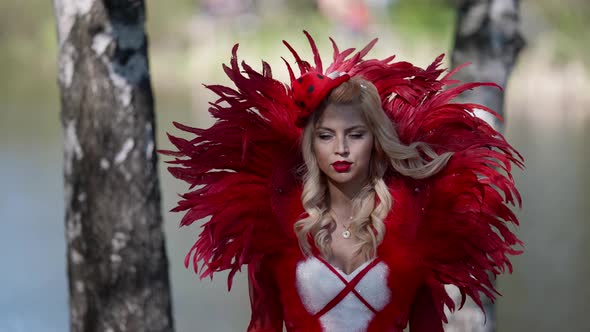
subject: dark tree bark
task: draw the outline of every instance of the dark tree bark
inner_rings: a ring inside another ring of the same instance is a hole
[[[67,245],[71,331],[173,331],[167,260],[164,243],[154,131],[154,113],[147,54],[147,38],[144,31],[145,9],[143,0],[54,0],[59,42],[59,82],[61,94],[61,119],[64,133],[65,216]]]
[[[456,27],[455,43],[452,55],[452,67],[468,62],[473,63],[459,72],[455,77],[460,80],[466,82],[478,81],[483,82],[494,82],[504,88],[503,92],[495,87],[480,87],[457,98],[457,102],[474,102],[491,108],[504,117],[504,94],[508,79],[517,59],[518,54],[524,46],[525,42],[519,30],[519,0],[462,0],[459,4]],[[484,299],[485,317],[473,301],[467,301],[464,308],[451,316],[445,330],[449,332],[492,332],[496,330],[496,313],[494,305],[488,300]],[[484,112],[476,114],[484,119],[500,132],[504,132],[504,123]],[[456,302],[461,301],[453,287],[448,287],[449,293],[454,294]]]
[[[465,82],[480,81],[494,82],[505,88],[510,74],[513,68],[519,53],[524,46],[524,40],[519,30],[519,0],[463,0],[459,3],[456,27],[455,43],[452,55],[452,67],[468,62],[473,63],[458,73],[455,77]],[[494,87],[481,87],[470,93],[466,93],[462,96],[463,100],[480,103],[495,110],[503,116],[504,92]],[[502,122],[488,118],[489,122],[499,131],[503,130]]]

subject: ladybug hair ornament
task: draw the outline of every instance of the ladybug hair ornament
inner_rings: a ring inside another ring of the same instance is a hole
[[[319,72],[315,72],[311,71],[304,74],[295,80],[292,81],[291,85],[295,104],[298,106],[299,110],[296,121],[296,126],[301,128],[304,127],[306,122],[309,117],[315,110],[326,96],[336,87],[350,79],[350,75],[333,72],[329,75],[325,75]]]

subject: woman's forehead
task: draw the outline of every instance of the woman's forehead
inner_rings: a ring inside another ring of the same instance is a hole
[[[361,110],[357,105],[339,104],[331,104],[327,106],[319,120],[317,127],[321,127],[334,129],[338,129],[362,126],[367,126]]]

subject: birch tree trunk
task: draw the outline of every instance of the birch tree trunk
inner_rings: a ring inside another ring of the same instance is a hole
[[[61,120],[64,132],[65,217],[67,245],[71,331],[173,331],[167,261],[161,224],[160,197],[154,134],[154,114],[147,55],[147,39],[144,31],[145,9],[143,0],[53,0],[57,24],[59,48],[59,83],[61,94]]]
[[[468,62],[473,63],[459,72],[455,77],[465,82],[482,81],[493,82],[505,88],[520,51],[524,46],[525,42],[519,30],[519,14],[520,0],[461,0],[458,7],[458,11],[455,35],[455,44],[452,53],[452,67]],[[494,87],[482,87],[466,93],[459,97],[466,101],[476,102],[491,108],[503,116],[504,112],[504,92]],[[494,126],[498,131],[503,132],[503,126],[502,122],[482,112],[482,117]]]
[[[462,0],[459,4],[456,27],[455,43],[452,55],[452,67],[468,62],[473,63],[459,72],[453,77],[465,82],[479,81],[494,82],[504,88],[504,91],[491,87],[481,87],[465,93],[456,100],[460,102],[474,102],[491,108],[504,118],[504,94],[508,79],[519,53],[524,46],[525,42],[519,31],[519,0]],[[449,324],[445,326],[445,332],[492,332],[496,330],[496,313],[494,305],[488,300],[484,299],[485,317],[473,301],[468,300],[462,310],[456,312],[449,317]],[[485,120],[501,133],[504,133],[504,123],[484,111],[475,113]],[[448,286],[447,291],[454,296],[456,303],[460,303],[459,293],[454,286]]]

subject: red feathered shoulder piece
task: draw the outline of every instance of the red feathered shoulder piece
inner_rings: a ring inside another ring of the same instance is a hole
[[[482,294],[493,300],[497,293],[488,275],[498,275],[506,269],[512,269],[508,256],[521,253],[518,249],[522,244],[509,228],[509,224],[518,225],[518,220],[509,206],[520,206],[521,199],[511,174],[513,164],[523,168],[523,158],[500,134],[484,121],[473,114],[476,109],[484,110],[498,116],[494,111],[482,105],[466,103],[453,103],[452,99],[467,90],[486,85],[497,86],[492,83],[472,83],[462,84],[450,78],[460,67],[442,77],[443,70],[439,69],[442,59],[442,54],[426,69],[417,68],[408,63],[388,63],[376,60],[367,60],[355,67],[354,75],[360,75],[372,81],[380,92],[384,109],[392,120],[403,143],[426,142],[438,153],[453,152],[452,156],[445,168],[437,174],[424,180],[416,180],[394,174],[388,181],[395,201],[396,195],[403,199],[404,209],[410,210],[412,226],[404,225],[400,226],[395,214],[391,214],[386,221],[388,229],[398,229],[398,234],[389,231],[383,243],[382,252],[387,252],[391,242],[397,241],[400,234],[411,239],[412,259],[419,259],[424,272],[424,280],[433,292],[440,316],[444,318],[443,304],[454,310],[455,305],[444,289],[444,284],[452,284],[458,287],[464,303],[466,296],[471,297],[483,309],[480,298]]]
[[[458,286],[463,296],[470,296],[479,304],[480,293],[494,299],[495,292],[486,273],[498,274],[510,265],[508,255],[519,253],[516,249],[520,242],[507,226],[518,221],[508,206],[521,203],[511,175],[512,163],[522,167],[522,158],[499,133],[473,114],[476,108],[496,113],[480,105],[452,103],[452,99],[464,91],[490,83],[472,83],[464,84],[451,80],[452,72],[442,76],[441,56],[424,70],[407,62],[394,62],[394,56],[381,60],[364,58],[375,43],[375,39],[356,54],[354,49],[340,50],[332,39],[333,61],[325,71],[314,40],[306,33],[314,58],[314,66],[302,59],[289,44],[284,42],[293,55],[301,75],[310,72],[329,74],[335,72],[364,77],[376,86],[383,102],[383,108],[393,122],[403,143],[424,142],[429,144],[439,153],[454,152],[447,166],[435,176],[424,180],[415,180],[396,175],[386,181],[392,184],[392,192],[399,191],[400,182],[405,192],[403,200],[414,208],[412,225],[403,229],[391,215],[386,222],[388,229],[380,252],[386,253],[396,238],[394,230],[404,232],[424,272],[424,280],[431,288],[442,314],[442,304],[454,306],[443,289],[444,283]],[[219,97],[211,105],[209,112],[218,121],[206,130],[175,123],[176,127],[188,134],[190,138],[168,137],[177,150],[159,152],[174,157],[168,171],[190,184],[190,191],[184,194],[173,211],[185,211],[181,224],[185,226],[202,219],[206,220],[195,244],[186,257],[185,264],[201,270],[201,276],[209,276],[218,271],[230,270],[228,283],[231,288],[232,275],[245,264],[258,264],[264,256],[298,245],[293,230],[293,224],[304,212],[300,202],[301,180],[298,170],[302,163],[299,141],[302,130],[295,125],[299,109],[288,86],[274,79],[269,65],[263,61],[261,73],[244,63],[238,64],[237,45],[233,48],[230,65],[222,67],[235,86],[205,85]],[[292,83],[296,77],[289,63],[285,60]]]
[[[193,128],[179,123],[173,125],[192,136],[188,139],[167,135],[177,151],[159,151],[175,158],[168,169],[172,175],[189,183],[191,191],[181,195],[182,198],[172,212],[186,211],[180,225],[185,226],[208,217],[196,242],[185,258],[187,268],[192,262],[196,273],[201,262],[201,277],[211,276],[215,271],[230,270],[227,288],[231,288],[232,277],[244,264],[257,263],[265,255],[273,253],[282,247],[297,244],[291,226],[302,210],[300,199],[300,182],[296,172],[302,160],[298,143],[301,130],[295,126],[297,106],[293,103],[288,86],[274,79],[269,64],[262,62],[262,72],[257,72],[244,62],[239,67],[237,55],[238,45],[234,45],[230,66],[223,65],[223,69],[236,86],[205,85],[220,98],[210,104],[209,112],[218,121],[208,129]]]

